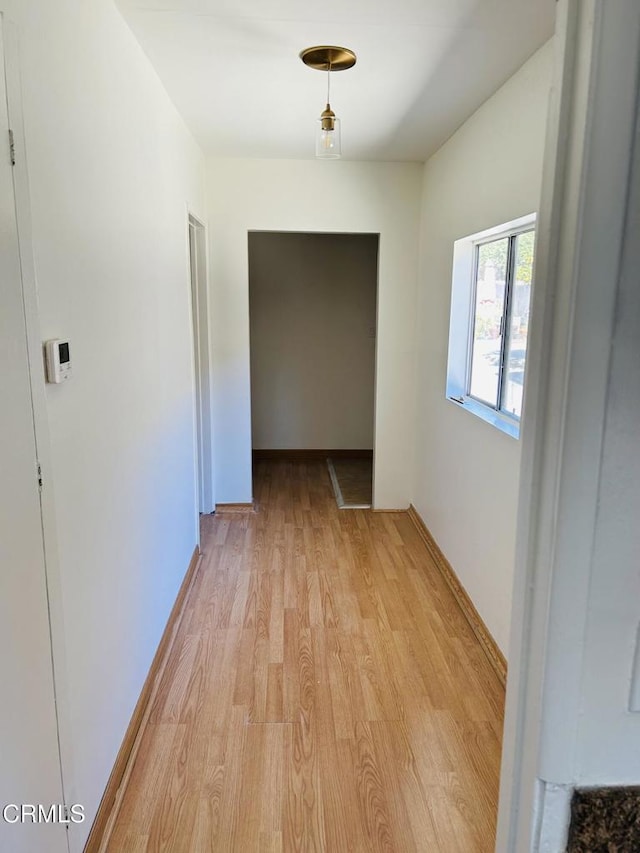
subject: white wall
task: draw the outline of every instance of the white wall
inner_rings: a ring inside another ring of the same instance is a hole
[[[637,268],[639,260],[638,63],[640,56],[640,7],[635,0],[559,0],[557,45],[538,249],[540,290],[534,295],[533,354],[526,413],[527,441],[524,447],[511,650],[513,657],[507,693],[497,850],[564,850],[570,819],[569,799],[574,786],[639,784],[640,713],[629,704],[635,660],[635,684],[640,683],[637,637],[638,626],[640,474],[637,449],[640,362],[637,330],[640,314]],[[635,136],[635,176],[629,177]]]
[[[257,449],[373,448],[376,301],[378,238],[374,235],[332,235],[256,232],[249,234],[249,258],[252,444]]]
[[[75,779],[66,779],[72,801],[84,804],[88,820],[79,829],[73,847],[80,849],[102,794],[127,725],[196,542],[191,338],[186,204],[202,210],[203,158],[139,47],[110,0],[32,0],[7,4],[3,6],[18,26],[34,246],[42,338],[69,336],[74,378],[64,386],[48,386],[46,392],[53,471],[66,669],[58,674],[67,694]]]
[[[219,502],[245,502],[251,500],[251,435],[247,233],[254,230],[380,233],[377,358],[377,401],[375,423],[376,446],[374,500],[377,508],[406,508],[410,502],[414,416],[414,327],[421,164],[410,164],[304,161],[212,160],[208,170],[208,201],[212,295],[212,342],[214,353],[215,432],[217,469],[216,497]]]
[[[561,245],[561,259],[568,259],[558,276],[556,305],[569,303],[571,328],[559,330],[568,343],[566,361],[552,364],[553,375],[561,377],[556,393],[563,426],[561,453],[553,480],[558,504],[554,532],[545,644],[546,652],[539,776],[547,781],[579,785],[640,784],[640,666],[638,596],[640,589],[640,457],[638,453],[640,374],[638,265],[640,258],[640,129],[638,124],[640,37],[640,6],[632,0],[612,4],[596,0],[586,8],[587,24],[581,31],[580,55],[586,57],[575,76],[581,87],[574,96],[573,114],[583,113],[584,160],[572,153],[566,173],[578,178],[571,188],[578,210],[574,229]]]
[[[626,243],[616,309],[616,323],[613,336],[598,498],[598,511],[594,534],[582,671],[580,715],[578,723],[576,779],[579,785],[640,783],[640,620],[638,610],[638,595],[640,591],[640,457],[638,451],[638,428],[640,424],[640,348],[638,337],[640,318],[640,290],[637,285],[640,260],[640,129],[637,128],[634,174],[626,226]],[[632,673],[635,701],[630,712]]]
[[[509,633],[520,454],[520,443],[445,399],[445,390],[453,248],[454,240],[538,210],[547,107],[551,69],[551,43],[544,46],[490,99],[455,134],[425,165],[423,189],[418,311],[418,330],[416,459],[413,502],[458,575],[500,648],[506,653]]]

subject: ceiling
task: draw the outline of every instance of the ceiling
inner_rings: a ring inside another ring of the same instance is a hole
[[[303,48],[317,44],[341,44],[354,50],[359,60],[353,69],[332,75],[331,105],[342,121],[343,158],[358,160],[424,161],[554,33],[555,0],[325,0],[313,3],[306,0],[116,0],[122,12],[157,71],[174,102],[207,154],[224,157],[313,159],[315,121],[325,104],[326,74],[305,67],[297,55]]]

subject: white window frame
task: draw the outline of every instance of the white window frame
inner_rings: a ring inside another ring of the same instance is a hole
[[[454,245],[449,338],[446,389],[446,398],[458,407],[475,415],[513,438],[518,439],[520,432],[520,419],[471,397],[468,392],[470,381],[471,360],[474,324],[476,247],[481,244],[535,229],[536,213],[527,215],[457,240]]]

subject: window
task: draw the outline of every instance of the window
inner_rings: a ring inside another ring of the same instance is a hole
[[[452,295],[447,382],[447,397],[517,439],[522,410],[535,240],[535,215],[530,215],[457,241],[454,248]]]

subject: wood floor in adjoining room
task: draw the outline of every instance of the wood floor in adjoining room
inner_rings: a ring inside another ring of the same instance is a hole
[[[373,462],[371,458],[333,458],[329,457],[327,461],[333,486],[335,498],[340,508],[369,508],[372,503]]]
[[[243,853],[284,851],[482,853],[494,850],[504,691],[407,514],[337,509],[325,464],[261,462],[254,473],[257,511],[206,517],[203,522],[202,561],[141,744],[108,849],[114,853],[165,851]]]

